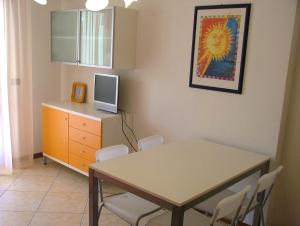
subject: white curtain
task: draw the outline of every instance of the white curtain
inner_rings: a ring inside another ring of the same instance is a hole
[[[12,172],[12,161],[11,142],[10,131],[9,116],[8,93],[8,87],[7,64],[7,58],[6,39],[5,23],[4,4],[4,0],[0,0],[0,59],[0,175],[11,174]]]
[[[81,11],[81,27],[80,34],[81,32],[80,52],[80,59],[82,64],[98,65],[109,66],[111,63],[111,55],[107,53],[111,53],[112,24],[112,10],[102,10],[101,12]]]
[[[31,22],[31,0],[3,0],[5,16],[7,55],[7,73],[9,84],[8,92],[9,100],[10,132],[11,130],[12,158],[13,166],[16,168],[22,168],[31,166],[33,162],[33,127],[32,92],[32,71]]]

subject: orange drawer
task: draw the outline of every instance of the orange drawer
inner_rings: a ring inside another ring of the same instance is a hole
[[[79,116],[70,114],[69,117],[69,125],[72,127],[88,132],[92,133],[96,135],[101,136],[101,122],[99,122],[94,120]]]
[[[72,154],[69,154],[69,164],[85,172],[88,172],[88,169],[90,162],[89,160],[84,159]]]
[[[95,162],[96,160],[96,151],[98,150],[92,149],[86,146],[79,143],[73,141],[69,141],[69,152],[90,161]]]
[[[95,149],[99,149],[101,146],[101,137],[99,136],[94,135],[86,132],[75,129],[71,127],[69,127],[69,139],[80,143],[84,145],[88,146]]]

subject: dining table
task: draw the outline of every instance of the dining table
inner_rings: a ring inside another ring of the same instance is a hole
[[[89,166],[89,225],[94,226],[98,225],[98,209],[99,205],[98,188],[98,180],[112,184],[138,196],[154,203],[172,212],[171,226],[182,226],[184,221],[184,212],[197,204],[206,200],[225,189],[258,172],[262,175],[269,172],[270,157],[265,155],[230,146],[209,141],[204,139],[196,138],[167,143],[144,151],[135,152],[125,156],[106,161],[94,163]],[[258,226],[260,220],[258,210],[255,210],[253,221],[253,226]],[[263,193],[257,198],[261,200],[265,197]]]

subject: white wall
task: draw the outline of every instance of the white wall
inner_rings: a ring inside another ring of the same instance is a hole
[[[42,152],[41,129],[41,103],[47,100],[60,99],[60,82],[61,70],[60,72],[61,64],[52,64],[50,58],[50,11],[55,10],[60,8],[60,0],[52,0],[48,2],[47,6],[42,6],[32,1],[32,63],[33,97],[34,141],[34,153]]]
[[[288,66],[292,34],[297,0],[260,0],[252,1],[252,9],[245,72],[243,95],[239,95],[188,88],[194,6],[211,4],[211,1],[153,0],[141,0],[132,7],[138,8],[137,68],[133,71],[120,71],[122,87],[121,94],[121,106],[134,113],[134,124],[139,136],[143,136],[155,133],[163,134],[168,141],[193,137],[205,137],[220,142],[267,154],[274,158],[276,156],[277,146]],[[64,65],[62,72],[62,99],[69,99],[71,91],[71,85],[73,81],[85,81],[89,84],[88,101],[92,101],[92,74],[96,71],[101,72],[103,70]],[[62,6],[66,8],[84,7],[84,0],[70,1],[64,0]],[[213,4],[226,3],[250,2],[248,1],[214,1]]]

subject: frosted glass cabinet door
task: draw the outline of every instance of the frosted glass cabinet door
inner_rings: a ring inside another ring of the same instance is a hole
[[[77,47],[78,43],[77,39],[78,35],[78,14],[79,14],[77,10],[71,10],[69,11],[59,11],[51,12],[51,60],[54,61],[64,62],[71,63],[77,63]]]
[[[112,68],[112,59],[113,25],[113,9],[106,9],[96,12],[84,10],[80,11],[80,52],[79,63],[82,65],[90,65],[95,66]]]

